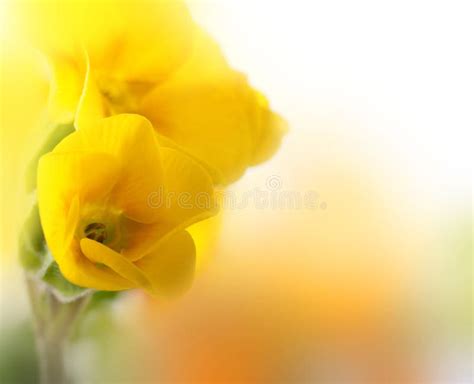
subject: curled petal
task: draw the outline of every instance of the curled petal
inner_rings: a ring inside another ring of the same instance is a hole
[[[150,282],[145,274],[134,264],[116,252],[104,245],[88,238],[83,238],[80,242],[80,247],[86,258],[95,263],[99,263],[106,266],[116,273],[137,286],[143,288],[152,293],[153,289]]]
[[[74,240],[68,249],[61,257],[61,262],[58,261],[59,268],[66,279],[78,286],[110,291],[123,290],[137,287],[137,283],[123,277],[112,269],[103,265],[99,265],[85,257],[81,249],[80,244],[77,240]]]
[[[136,262],[137,267],[141,269],[149,278],[157,295],[164,296],[170,296],[178,294],[189,288],[193,279],[195,266],[195,248],[193,240],[187,231],[179,231],[165,241],[161,243],[159,247],[145,257]]]

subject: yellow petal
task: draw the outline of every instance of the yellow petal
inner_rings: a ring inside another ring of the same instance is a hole
[[[104,245],[88,238],[83,238],[80,242],[80,246],[83,253],[91,262],[102,264],[106,266],[134,284],[147,290],[153,293],[153,289],[150,282],[145,274],[136,266],[126,258]]]
[[[170,236],[176,232],[180,231],[197,222],[217,214],[218,209],[214,194],[212,180],[208,173],[195,161],[178,150],[167,148],[161,148],[163,171],[163,187],[158,191],[150,196],[149,202],[150,208],[160,210],[160,220],[152,224],[145,224],[127,219],[122,220],[122,231],[125,235],[123,255],[134,262],[155,249]]]
[[[150,205],[154,208],[165,208],[161,215],[160,220],[176,225],[187,226],[211,216],[217,213],[218,209],[214,194],[214,188],[212,180],[208,173],[196,161],[177,150],[169,148],[161,148],[163,171],[163,180],[164,188],[161,195],[154,195],[155,198],[150,199]]]
[[[74,121],[76,111],[81,95],[86,74],[85,64],[81,64],[68,57],[60,56],[50,60],[50,64],[52,69],[53,78],[51,86],[49,101],[49,112],[51,121],[61,123],[68,123]]]
[[[229,71],[232,71],[221,49],[214,39],[203,29],[195,25],[192,31],[192,49],[185,63],[174,73],[171,80],[174,82],[181,82],[191,84],[201,84],[205,82],[210,82],[217,83],[220,79],[225,80],[229,75]]]
[[[72,243],[77,226],[79,220],[80,210],[80,206],[79,197],[76,195],[72,200],[70,206],[69,211],[66,217],[66,221],[64,229],[64,246],[65,248],[63,252],[64,254],[67,250],[67,246],[68,248]]]
[[[122,231],[124,235],[123,244],[122,255],[132,261],[136,261],[149,253],[158,246],[160,242],[164,240],[166,236],[170,234],[176,226],[169,223],[163,222],[149,224],[145,224],[124,218],[122,224]]]
[[[223,215],[222,211],[215,216],[206,220],[198,222],[194,224],[186,229],[190,234],[194,240],[197,255],[196,262],[196,271],[199,271],[209,266],[215,255],[215,249],[221,234],[223,219]]]
[[[157,87],[145,97],[141,106],[139,112],[151,120],[158,132],[174,141],[192,155],[220,172],[223,180],[215,180],[227,184],[239,178],[243,173],[251,160],[254,144],[252,120],[248,108],[249,94],[245,92],[247,85],[245,77],[229,68],[218,46],[202,30],[196,29],[193,55],[176,73],[163,84]]]
[[[12,13],[13,26],[16,28],[16,32],[32,42],[34,46],[49,54],[59,55],[73,57],[76,52],[77,45],[76,23],[78,12],[77,5],[81,4],[81,0],[77,1],[51,0],[53,1],[11,1],[9,6]]]
[[[222,175],[223,183],[227,184],[238,179],[244,172],[250,159],[252,147],[251,127],[245,109],[245,105],[235,95],[235,79],[229,79],[217,85],[209,84],[204,84],[197,86],[170,83],[154,91],[146,99],[141,113],[149,118],[159,133],[168,137],[184,148],[191,154],[218,170]]]
[[[90,64],[90,60],[87,54],[87,69],[80,99],[76,105],[75,121],[74,122],[76,129],[93,125],[99,120],[107,116],[107,102],[101,93],[98,87],[95,76]]]
[[[192,20],[184,1],[168,0],[151,1],[147,0],[123,1],[111,3],[101,0],[98,12],[102,12],[104,17],[96,21],[98,30],[104,29],[104,23],[116,31],[115,40],[109,37],[107,43],[116,43],[113,47],[113,54],[104,55],[102,46],[97,43],[97,36],[92,35],[88,44],[91,53],[94,66],[101,68],[110,76],[116,80],[133,81],[149,81],[156,82],[162,80],[178,67],[185,59],[189,53],[192,41]]]
[[[168,296],[178,294],[190,287],[193,279],[195,264],[195,249],[192,237],[185,231],[178,231],[166,241],[161,243],[157,249],[135,263],[149,278],[157,295]]]
[[[90,55],[93,67],[117,79],[128,80],[156,80],[166,76],[183,62],[191,44],[192,21],[188,9],[182,0],[135,0],[131,1],[87,0],[51,0],[49,1],[26,1],[12,2],[16,26],[23,32],[39,47],[50,55],[65,55],[74,57],[77,52],[77,45],[86,48]]]
[[[64,242],[66,238],[65,230],[70,231],[70,220],[68,216],[72,202],[77,198],[80,204],[85,201],[100,201],[111,191],[117,181],[119,170],[118,165],[110,155],[98,153],[88,153],[72,152],[70,153],[50,153],[41,158],[38,168],[38,199],[41,221],[47,243],[55,259],[61,264],[60,258],[67,246]]]
[[[157,136],[158,142],[161,147],[165,147],[174,149],[179,151],[190,157],[194,160],[206,170],[209,174],[213,180],[214,184],[219,185],[223,183],[223,177],[220,171],[216,168],[207,163],[201,159],[198,158],[190,153],[189,150],[179,145],[174,141],[158,132],[157,131]]]
[[[151,209],[149,202],[150,196],[160,190],[163,182],[160,153],[155,133],[149,121],[138,115],[122,114],[100,120],[93,124],[87,124],[78,131],[67,137],[55,148],[55,152],[65,152],[77,150],[106,153],[112,155],[120,165],[120,176],[111,198],[115,205],[123,209],[126,216],[134,220],[146,223],[156,222],[159,218],[164,208]]]
[[[269,104],[265,96],[249,87],[249,102],[250,114],[253,122],[254,132],[254,148],[249,165],[256,165],[269,159],[276,151],[279,147],[283,137],[288,132],[288,124],[282,117],[275,113],[270,109]]]
[[[117,273],[104,265],[99,265],[86,258],[80,248],[79,240],[74,239],[65,253],[61,256],[61,260],[58,264],[61,272],[67,280],[79,286],[101,290],[107,290],[112,291],[128,289],[137,287],[137,284],[121,276]]]

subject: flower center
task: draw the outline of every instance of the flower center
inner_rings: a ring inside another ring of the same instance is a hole
[[[107,106],[110,109],[109,114],[130,113],[138,110],[141,99],[153,88],[154,84],[146,81],[129,81],[118,79],[102,74],[97,77],[97,85],[103,97],[108,101]]]
[[[94,222],[89,224],[85,227],[84,232],[85,237],[90,238],[88,239],[94,240],[100,243],[104,243],[107,238],[106,224]]]

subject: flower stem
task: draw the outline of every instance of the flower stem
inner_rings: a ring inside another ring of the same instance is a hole
[[[63,384],[68,382],[66,374],[64,358],[64,353],[65,345],[64,341],[58,340],[52,340],[47,337],[39,336],[37,339],[37,347],[39,354],[40,381],[42,384],[51,383],[59,383]]]
[[[70,334],[76,324],[80,314],[88,302],[90,295],[84,295],[70,302],[64,302],[59,299],[48,286],[34,277],[27,276],[26,280],[32,311],[40,372],[40,384],[69,384],[71,378],[67,376],[66,361],[67,345]]]

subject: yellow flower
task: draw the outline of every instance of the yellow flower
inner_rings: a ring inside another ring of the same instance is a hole
[[[151,124],[141,116],[123,114],[100,120],[68,136],[50,153],[41,158],[38,170],[38,198],[41,221],[47,244],[63,275],[72,282],[80,286],[104,290],[118,290],[140,287],[152,292],[166,294],[183,288],[190,282],[194,270],[195,250],[193,241],[185,228],[191,224],[209,217],[215,213],[213,198],[213,186],[211,178],[198,163],[175,149],[160,147]]]
[[[45,53],[51,65],[53,80],[50,104],[53,118],[68,122],[74,120],[85,82],[93,80],[101,93],[103,103],[110,107],[109,115],[127,111],[132,112],[133,107],[142,94],[164,80],[172,72],[181,65],[189,53],[192,41],[192,22],[188,9],[182,0],[122,0],[118,1],[102,0],[54,0],[48,1],[26,0],[24,1],[12,1],[12,22],[20,34],[24,35],[37,47]]]
[[[248,167],[268,159],[276,150],[286,129],[286,123],[276,114],[272,112],[265,97],[251,87],[244,75],[230,68],[216,43],[191,21],[187,10],[181,1],[121,1],[112,3],[102,0],[93,3],[85,0],[60,0],[41,4],[25,13],[33,14],[28,23],[29,29],[34,29],[41,38],[39,44],[49,57],[54,74],[51,107],[54,116],[75,121],[78,129],[96,119],[120,113],[138,113],[148,118],[158,133],[162,144],[184,151],[206,167],[216,183],[228,184],[238,179]],[[43,25],[49,25],[48,32],[44,32]]]

